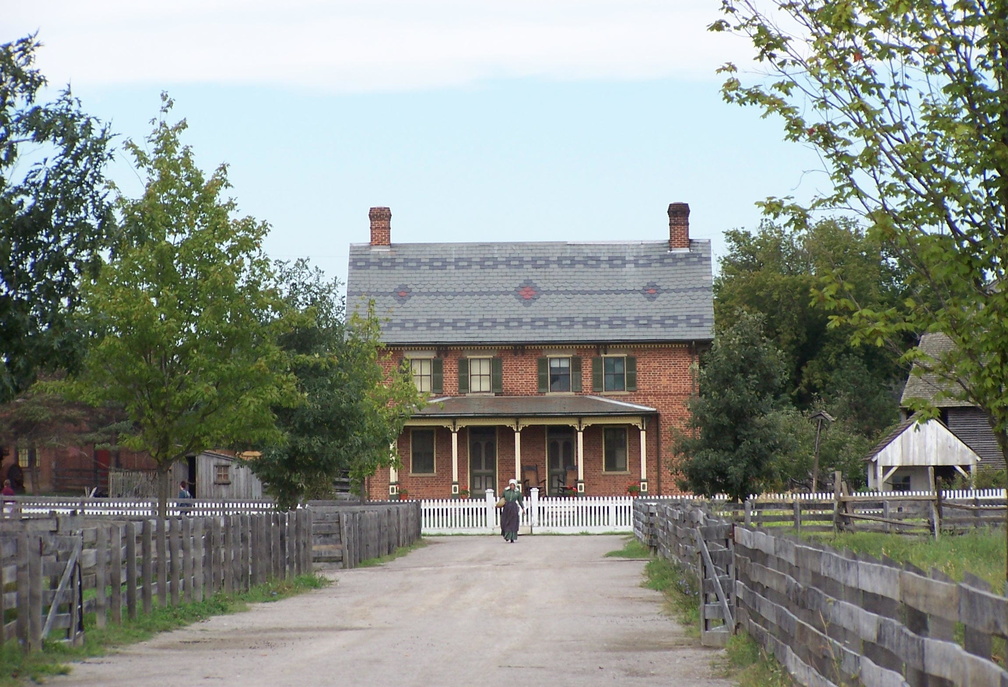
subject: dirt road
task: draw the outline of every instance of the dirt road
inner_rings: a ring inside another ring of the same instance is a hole
[[[679,687],[730,687],[731,682],[714,677],[718,652],[698,647],[662,610],[661,594],[641,587],[643,562],[603,556],[623,546],[622,536],[526,536],[509,545],[499,537],[431,537],[430,545],[380,567],[326,573],[337,581],[333,586],[279,602],[255,605],[249,612],[219,617],[125,648],[113,655],[74,665],[70,675],[54,679],[50,684],[145,687],[171,687],[175,685],[310,686],[321,685],[413,686],[498,685],[519,681],[531,686],[672,685]]]

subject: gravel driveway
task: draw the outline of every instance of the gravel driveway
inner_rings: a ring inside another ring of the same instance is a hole
[[[662,610],[661,594],[640,587],[644,561],[603,557],[606,553],[623,547],[621,536],[525,536],[509,545],[498,536],[429,537],[429,545],[378,568],[326,571],[336,582],[332,586],[279,602],[254,605],[249,612],[219,617],[124,648],[115,654],[73,665],[70,675],[52,679],[51,684],[150,687],[181,685],[303,686],[328,685],[409,686],[499,685],[518,681],[528,685],[730,687],[732,682],[715,677],[719,651],[699,647]]]

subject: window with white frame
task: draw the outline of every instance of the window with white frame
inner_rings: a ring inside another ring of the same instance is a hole
[[[549,357],[549,392],[567,392],[571,391],[571,359],[568,357]]]
[[[490,393],[492,389],[492,359],[488,357],[484,358],[469,358],[469,393]]]
[[[414,358],[409,360],[411,374],[414,382],[419,392],[424,393],[430,393],[433,389],[433,359]]]
[[[605,427],[603,433],[604,472],[628,472],[627,453],[627,431],[625,427]]]

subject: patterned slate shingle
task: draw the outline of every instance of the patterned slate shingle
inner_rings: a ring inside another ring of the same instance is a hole
[[[393,244],[385,247],[351,244],[347,290],[348,309],[358,309],[372,299],[382,324],[382,338],[387,344],[491,344],[710,341],[713,336],[713,304],[710,242],[692,239],[690,251],[668,251],[668,241],[583,243],[550,242]]]

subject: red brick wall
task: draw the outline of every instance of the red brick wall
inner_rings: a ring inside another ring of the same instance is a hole
[[[647,430],[647,474],[650,494],[661,495],[679,493],[671,467],[670,434],[672,426],[683,426],[687,415],[686,402],[693,390],[692,364],[696,358],[687,345],[611,348],[610,354],[625,354],[637,358],[637,392],[598,393],[592,392],[591,359],[599,354],[595,347],[541,348],[514,349],[507,347],[479,350],[478,355],[493,355],[503,360],[503,396],[542,396],[538,391],[537,360],[546,355],[571,354],[582,358],[582,393],[656,408],[659,416],[650,418]],[[602,426],[592,425],[584,431],[584,477],[587,495],[624,495],[628,484],[640,478],[639,432],[636,427],[628,426],[628,473],[611,474],[602,472]],[[436,432],[435,475],[411,475],[409,469],[409,431],[408,427],[396,446],[403,463],[398,483],[409,491],[410,498],[449,498],[451,494],[451,433],[446,427]],[[521,438],[522,464],[538,464],[540,479],[546,479],[545,429],[539,425],[523,429]],[[502,489],[514,474],[514,434],[511,428],[502,425],[497,432],[497,456],[498,490]],[[458,395],[458,359],[478,353],[472,349],[442,349],[444,395]],[[468,432],[464,428],[458,432],[459,487],[469,488],[468,457]],[[369,492],[371,498],[388,498],[388,471],[371,478]],[[389,368],[404,358],[404,351],[392,349],[384,364]]]

